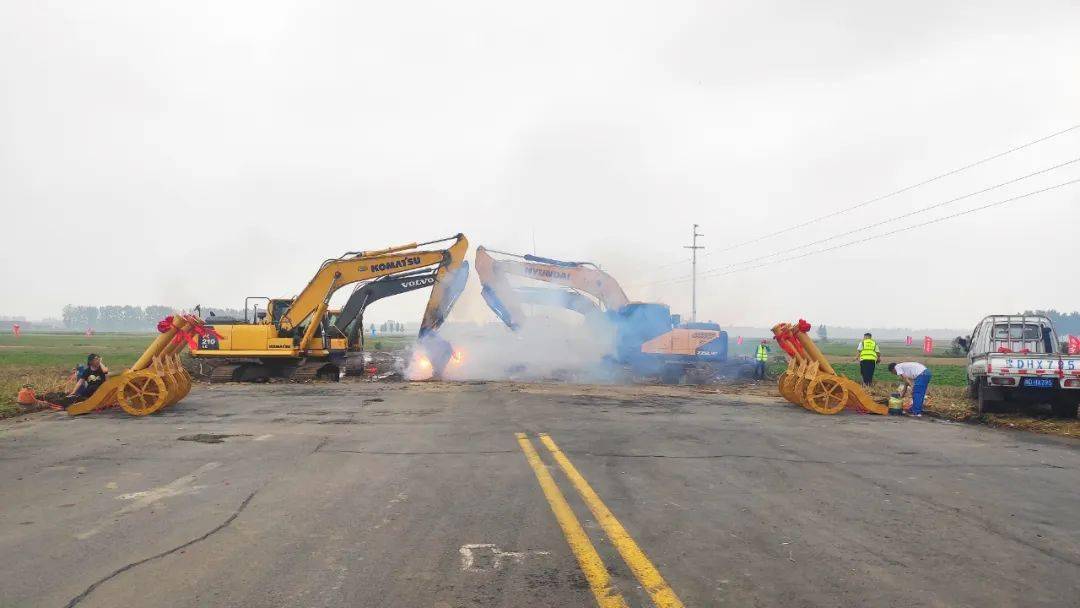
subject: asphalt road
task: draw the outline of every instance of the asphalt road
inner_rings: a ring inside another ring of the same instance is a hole
[[[380,607],[559,606],[631,605],[745,606],[1076,606],[1080,601],[1080,453],[1076,443],[958,424],[852,415],[821,417],[771,399],[703,394],[688,388],[601,388],[506,384],[347,384],[198,387],[179,405],[142,420],[111,412],[72,419],[55,412],[0,424],[0,606],[376,606]],[[556,446],[579,477],[578,484],[550,447]]]

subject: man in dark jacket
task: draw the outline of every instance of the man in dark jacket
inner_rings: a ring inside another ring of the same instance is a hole
[[[98,355],[91,353],[87,358],[87,365],[84,367],[80,367],[77,373],[77,382],[75,388],[69,397],[77,397],[81,399],[85,399],[91,396],[106,380],[108,373],[108,368],[102,363],[101,359]]]

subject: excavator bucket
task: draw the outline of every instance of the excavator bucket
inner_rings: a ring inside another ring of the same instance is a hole
[[[158,323],[159,335],[147,348],[132,367],[110,377],[89,397],[66,408],[69,415],[78,415],[109,407],[118,406],[131,415],[144,416],[176,403],[187,395],[191,388],[192,379],[182,365],[179,356],[182,349],[201,337],[213,332],[202,319],[194,315],[176,313]]]
[[[780,323],[772,328],[775,339],[788,358],[788,369],[778,377],[778,390],[786,400],[818,413],[828,415],[836,414],[846,408],[862,413],[888,415],[888,406],[875,402],[862,385],[838,374],[808,334],[811,325],[801,318],[797,324]]]

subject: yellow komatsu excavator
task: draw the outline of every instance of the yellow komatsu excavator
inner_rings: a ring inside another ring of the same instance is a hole
[[[662,375],[666,381],[677,381],[687,372],[700,367],[707,367],[726,361],[728,347],[727,334],[715,323],[698,323],[680,324],[677,316],[671,315],[669,307],[658,303],[631,302],[616,280],[594,264],[586,262],[569,262],[531,255],[518,255],[479,247],[476,251],[474,264],[482,286],[482,295],[489,306],[508,327],[517,331],[527,320],[521,305],[526,303],[562,307],[581,313],[589,323],[605,323],[614,329],[615,341],[613,359],[628,365],[637,373]],[[510,285],[510,275],[561,286],[557,289]]]
[[[193,357],[215,362],[210,377],[212,382],[239,381],[264,381],[274,376],[303,381],[318,378],[337,380],[343,373],[349,343],[345,328],[349,321],[339,314],[333,320],[328,309],[330,299],[340,288],[366,281],[375,284],[396,277],[406,277],[410,281],[420,280],[433,287],[418,334],[437,377],[452,356],[452,348],[436,334],[468,280],[468,265],[464,258],[469,245],[465,236],[459,233],[453,237],[368,251],[348,252],[340,257],[324,261],[304,289],[294,298],[247,298],[242,319],[207,318],[207,322],[216,332],[201,336],[191,352]],[[442,249],[426,249],[422,247],[454,241]],[[266,301],[263,311],[258,308],[258,301]],[[431,269],[419,278],[417,271]]]

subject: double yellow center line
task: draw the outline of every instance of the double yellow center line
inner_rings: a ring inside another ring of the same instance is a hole
[[[547,434],[541,433],[539,438],[581,497],[624,560],[658,608],[682,608],[683,604],[642,550],[554,441]],[[621,594],[612,587],[608,570],[528,437],[523,433],[517,433],[516,437],[582,570],[598,603],[601,608],[624,608],[628,605]]]

